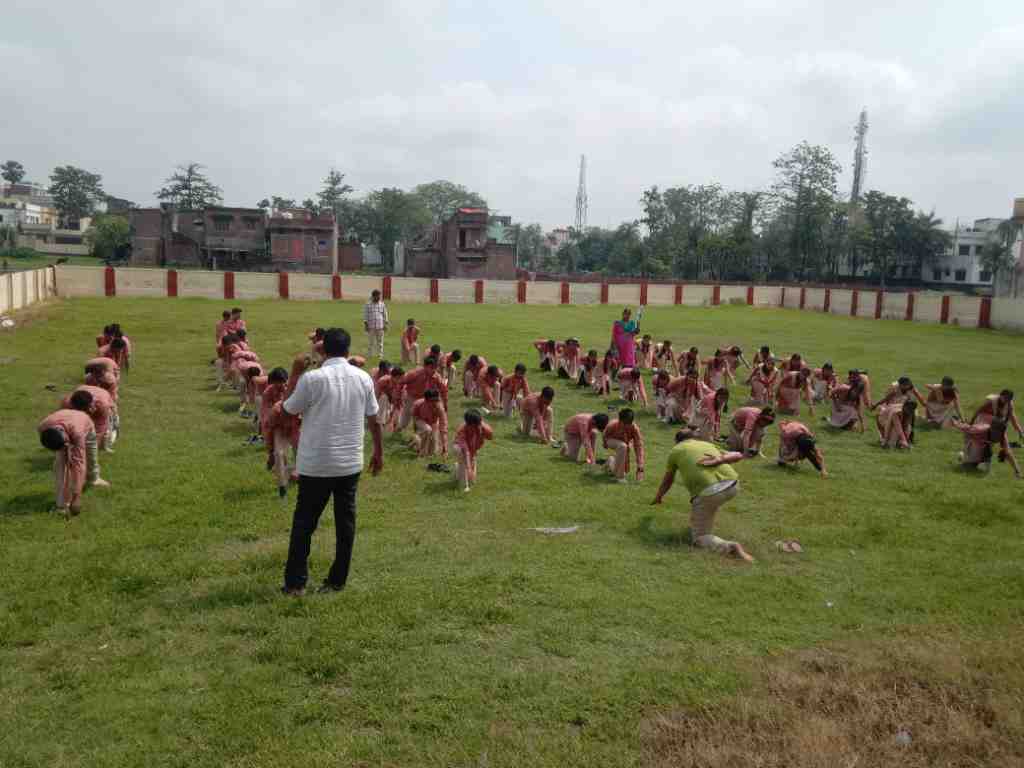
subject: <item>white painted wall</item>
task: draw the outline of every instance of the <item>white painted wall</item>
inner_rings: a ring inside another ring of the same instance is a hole
[[[859,291],[859,298],[857,316],[863,318],[874,318],[877,296],[877,291],[873,290]]]
[[[234,282],[235,297],[240,299],[276,298],[279,294],[279,279],[277,274],[261,273],[235,273]],[[181,277],[183,273],[179,271],[179,294],[180,296]],[[291,292],[291,282],[289,286]]]
[[[540,304],[559,304],[561,300],[561,284],[557,282],[537,281],[532,281],[527,283],[527,303]]]
[[[459,279],[447,279],[443,280],[439,280],[439,303],[474,303],[475,299],[475,281]]]
[[[832,314],[849,316],[852,300],[852,291],[844,289],[831,289],[830,312]]]
[[[805,303],[805,311],[823,311],[824,307],[825,289],[819,288],[808,288],[806,292]]]
[[[640,284],[609,284],[608,289],[608,305],[617,305],[621,308],[628,307],[634,308],[640,305]]]
[[[903,293],[892,293],[890,292],[885,294],[883,303],[882,314],[882,319],[905,320],[907,303],[909,294]]]
[[[683,291],[682,304],[688,306],[711,306],[713,291],[713,287],[709,285],[698,285],[685,284]]]
[[[941,295],[932,293],[918,293],[915,297],[914,315],[913,319],[916,321],[938,323],[941,316]]]
[[[801,290],[799,287],[787,286],[784,289],[784,307],[790,309],[799,308]]]
[[[518,281],[511,281],[484,280],[484,303],[493,304],[512,304],[517,303],[518,297]]]
[[[426,278],[396,277],[392,279],[392,300],[403,302],[417,302],[428,303],[430,299],[430,280]]]
[[[745,305],[747,302],[747,287],[744,285],[723,285],[720,289],[720,304],[725,305],[732,303],[740,303]]]
[[[972,328],[977,327],[980,313],[980,298],[971,296],[955,295],[951,297],[950,308],[949,323]]]
[[[570,301],[573,305],[596,304],[600,304],[601,285],[594,283],[570,283]]]
[[[224,277],[222,272],[210,272],[194,270],[180,270],[178,274],[178,293],[180,297],[198,297],[224,300]]]
[[[675,285],[667,284],[650,284],[648,287],[648,293],[647,298],[648,304],[654,306],[674,305],[675,297]]]
[[[992,326],[998,329],[1024,331],[1024,299],[997,298],[993,300],[992,313]]]
[[[115,283],[116,295],[121,296],[148,297],[166,297],[166,270],[160,269],[130,268],[116,268],[115,273]]]
[[[105,296],[104,279],[104,267],[84,267],[65,265],[58,265],[56,269],[57,279],[57,293],[62,297],[89,296]]]
[[[767,308],[778,307],[781,301],[781,287],[777,286],[755,286],[754,295],[754,305],[758,307]]]
[[[42,269],[0,274],[0,314],[7,314],[56,296],[56,288],[55,275],[49,267]]]
[[[331,275],[295,273],[289,273],[289,298],[295,300],[332,300]]]
[[[370,295],[373,290],[382,290],[382,280],[377,277],[358,276],[345,274],[341,276],[342,288],[342,296],[345,301],[356,301],[364,304],[370,300]]]

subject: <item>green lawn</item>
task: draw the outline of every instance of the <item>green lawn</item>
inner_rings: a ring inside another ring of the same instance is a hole
[[[65,263],[78,266],[104,266],[103,260],[93,256],[69,256],[65,257],[35,252],[30,256],[6,256],[0,255],[0,274],[6,269],[12,271],[32,270],[56,264],[59,259],[65,259]],[[6,267],[3,266],[6,261]]]
[[[758,562],[748,567],[685,546],[687,495],[679,485],[661,507],[650,506],[674,432],[645,413],[640,420],[650,455],[646,482],[617,485],[557,458],[557,451],[516,437],[511,424],[492,417],[497,439],[480,453],[480,482],[471,494],[456,493],[449,477],[428,472],[397,437],[388,439],[384,474],[362,481],[353,574],[345,593],[294,600],[279,595],[291,510],[278,501],[260,449],[242,446],[247,430],[232,396],[211,391],[213,326],[224,303],[201,300],[91,299],[55,303],[20,314],[18,330],[0,333],[4,451],[0,459],[0,557],[6,578],[0,616],[0,766],[568,766],[634,766],[646,761],[645,724],[660,713],[724,703],[747,687],[761,661],[800,648],[916,630],[991,640],[1018,630],[1024,611],[1021,532],[1024,486],[1000,463],[987,478],[967,476],[954,467],[958,436],[923,428],[910,454],[882,451],[870,435],[819,433],[832,476],[822,481],[808,466],[790,472],[762,459],[738,465],[745,490],[719,514],[717,533],[745,543]],[[682,345],[760,344],[870,370],[877,397],[888,381],[907,373],[920,385],[952,374],[969,409],[989,392],[1021,385],[1020,336],[940,326],[848,319],[789,310],[649,308],[644,329]],[[51,457],[38,443],[34,426],[78,380],[99,328],[117,320],[134,341],[136,365],[122,382],[122,439],[102,467],[113,489],[87,494],[83,514],[69,523],[45,514],[52,499]],[[616,307],[391,305],[396,328],[413,315],[430,342],[481,354],[507,368],[526,361],[534,389],[554,380],[535,371],[534,337],[579,335],[585,348],[606,346]],[[314,325],[361,328],[360,304],[243,301],[253,345],[267,363],[286,365]],[[555,420],[603,407],[595,397],[556,382]],[[329,513],[315,539],[310,580],[322,579],[334,550]],[[526,529],[580,523],[579,534],[547,537]],[[800,539],[805,555],[784,555],[772,547],[780,537]],[[764,451],[774,456],[774,432]]]

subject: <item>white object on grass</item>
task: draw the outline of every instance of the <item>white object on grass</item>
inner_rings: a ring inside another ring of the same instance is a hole
[[[548,535],[566,534],[578,532],[581,526],[578,524],[566,527],[536,527],[526,529]]]

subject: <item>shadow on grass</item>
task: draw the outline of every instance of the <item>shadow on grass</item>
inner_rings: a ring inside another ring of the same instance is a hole
[[[52,494],[41,492],[32,494],[23,494],[7,499],[0,508],[0,515],[18,516],[38,513],[45,514],[53,502]]]
[[[34,471],[52,471],[54,464],[54,460],[52,455],[42,454],[35,454],[24,457],[23,461],[27,469]]]
[[[217,610],[227,608],[266,604],[281,598],[278,588],[272,584],[266,584],[255,585],[244,583],[231,583],[212,589],[195,600],[192,608],[197,611]]]
[[[635,527],[626,532],[642,543],[649,546],[671,548],[675,549],[684,548],[689,548],[690,540],[689,529],[666,531],[655,530],[653,526],[655,516],[649,515],[640,519]]]

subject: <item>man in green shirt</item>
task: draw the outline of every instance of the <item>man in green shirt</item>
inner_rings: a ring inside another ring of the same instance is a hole
[[[677,471],[691,497],[690,533],[692,545],[736,557],[746,562],[755,561],[738,542],[725,540],[712,534],[714,519],[719,507],[737,495],[739,488],[739,476],[730,465],[745,459],[742,452],[723,453],[713,444],[699,440],[693,430],[682,430],[676,434],[676,445],[670,453],[667,463],[666,472],[653,503],[660,504],[673,485]]]

